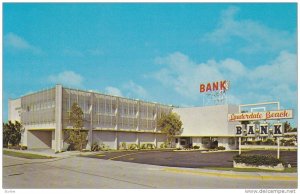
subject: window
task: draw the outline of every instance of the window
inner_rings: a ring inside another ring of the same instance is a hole
[[[180,139],[180,145],[186,145],[186,139]]]
[[[208,137],[203,137],[202,140],[202,144],[209,144],[210,140],[210,138]]]

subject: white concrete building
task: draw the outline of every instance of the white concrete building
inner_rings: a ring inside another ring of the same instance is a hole
[[[205,149],[211,147],[212,144],[217,144],[214,146],[223,146],[227,149],[236,149],[238,145],[237,139],[235,133],[235,128],[236,122],[228,122],[228,114],[238,112],[238,106],[234,105],[218,105],[214,106],[199,107],[183,108],[174,108],[173,111],[179,115],[181,120],[183,123],[183,131],[181,135],[176,139],[177,147],[198,146]]]
[[[157,122],[163,113],[169,113],[173,111],[179,114],[183,123],[183,133],[175,139],[178,146],[186,147],[193,145],[198,145],[202,148],[206,148],[213,143],[224,146],[228,149],[235,149],[238,144],[234,135],[234,126],[236,123],[229,123],[227,120],[228,113],[233,113],[238,111],[238,106],[230,105],[224,105],[204,107],[182,108],[176,108],[172,106],[149,102],[102,94],[98,93],[67,88],[57,84],[54,88],[33,93],[13,100],[9,100],[9,111],[8,119],[20,121],[24,127],[25,131],[22,136],[21,144],[28,147],[28,149],[39,148],[51,148],[57,151],[61,151],[65,149],[64,138],[65,131],[72,128],[69,117],[72,104],[77,102],[84,112],[84,128],[88,133],[88,149],[93,143],[104,144],[108,146],[112,149],[119,149],[122,142],[129,144],[133,143],[140,145],[146,143],[151,143],[158,147],[166,141],[166,135],[162,133],[157,127]]]

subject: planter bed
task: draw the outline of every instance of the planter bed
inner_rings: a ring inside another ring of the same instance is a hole
[[[284,167],[282,163],[280,163],[276,166],[266,165],[259,165],[259,166],[247,164],[245,163],[236,163],[234,160],[233,163],[233,167],[236,168],[247,168],[258,169],[269,170],[280,171],[284,171]]]

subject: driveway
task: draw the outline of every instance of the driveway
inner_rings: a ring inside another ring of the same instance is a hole
[[[3,155],[3,189],[32,188],[67,188],[71,189],[82,188],[89,189],[93,188],[98,189],[132,189],[137,188],[141,189],[146,188],[172,188],[189,189],[193,188],[204,189],[218,189],[227,188],[234,189],[238,188],[242,189],[257,188],[297,188],[297,177],[295,173],[248,173],[226,172],[207,170],[174,168],[158,166],[99,159],[73,156],[63,158],[36,160],[11,157]]]
[[[102,154],[95,156],[88,156],[91,157],[96,157],[102,159],[120,161],[131,162],[136,163],[158,165],[162,166],[179,167],[197,168],[210,167],[233,167],[233,163],[232,158],[239,153],[235,151],[228,152],[202,153],[199,151],[188,152],[176,151],[127,151],[122,152],[105,152]],[[297,151],[281,151],[281,158],[288,163],[290,163],[293,167],[297,167]],[[277,152],[275,151],[247,151],[246,154],[259,154],[264,155],[268,154],[276,156]]]

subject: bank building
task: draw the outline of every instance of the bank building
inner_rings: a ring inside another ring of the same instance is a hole
[[[176,137],[173,143],[178,147],[190,147],[197,146],[201,149],[209,148],[213,144],[224,147],[228,150],[237,148],[239,146],[236,128],[242,123],[238,120],[230,122],[229,115],[235,115],[240,113],[240,106],[227,104],[197,107],[192,107],[184,108],[152,102],[109,95],[91,91],[86,91],[65,87],[61,85],[57,85],[52,88],[28,94],[16,99],[10,99],[8,109],[8,120],[21,122],[25,129],[22,133],[21,141],[21,145],[26,146],[30,149],[41,148],[52,149],[58,152],[66,150],[65,131],[73,128],[69,118],[71,109],[73,103],[77,103],[83,111],[84,121],[84,130],[88,131],[87,144],[87,148],[90,148],[93,143],[103,144],[112,149],[120,149],[121,143],[142,145],[140,144],[150,143],[159,148],[166,140],[166,135],[157,128],[157,122],[163,114],[174,112],[178,114],[183,124],[182,134]],[[216,85],[210,89],[216,89]],[[220,87],[223,87],[220,81]]]

